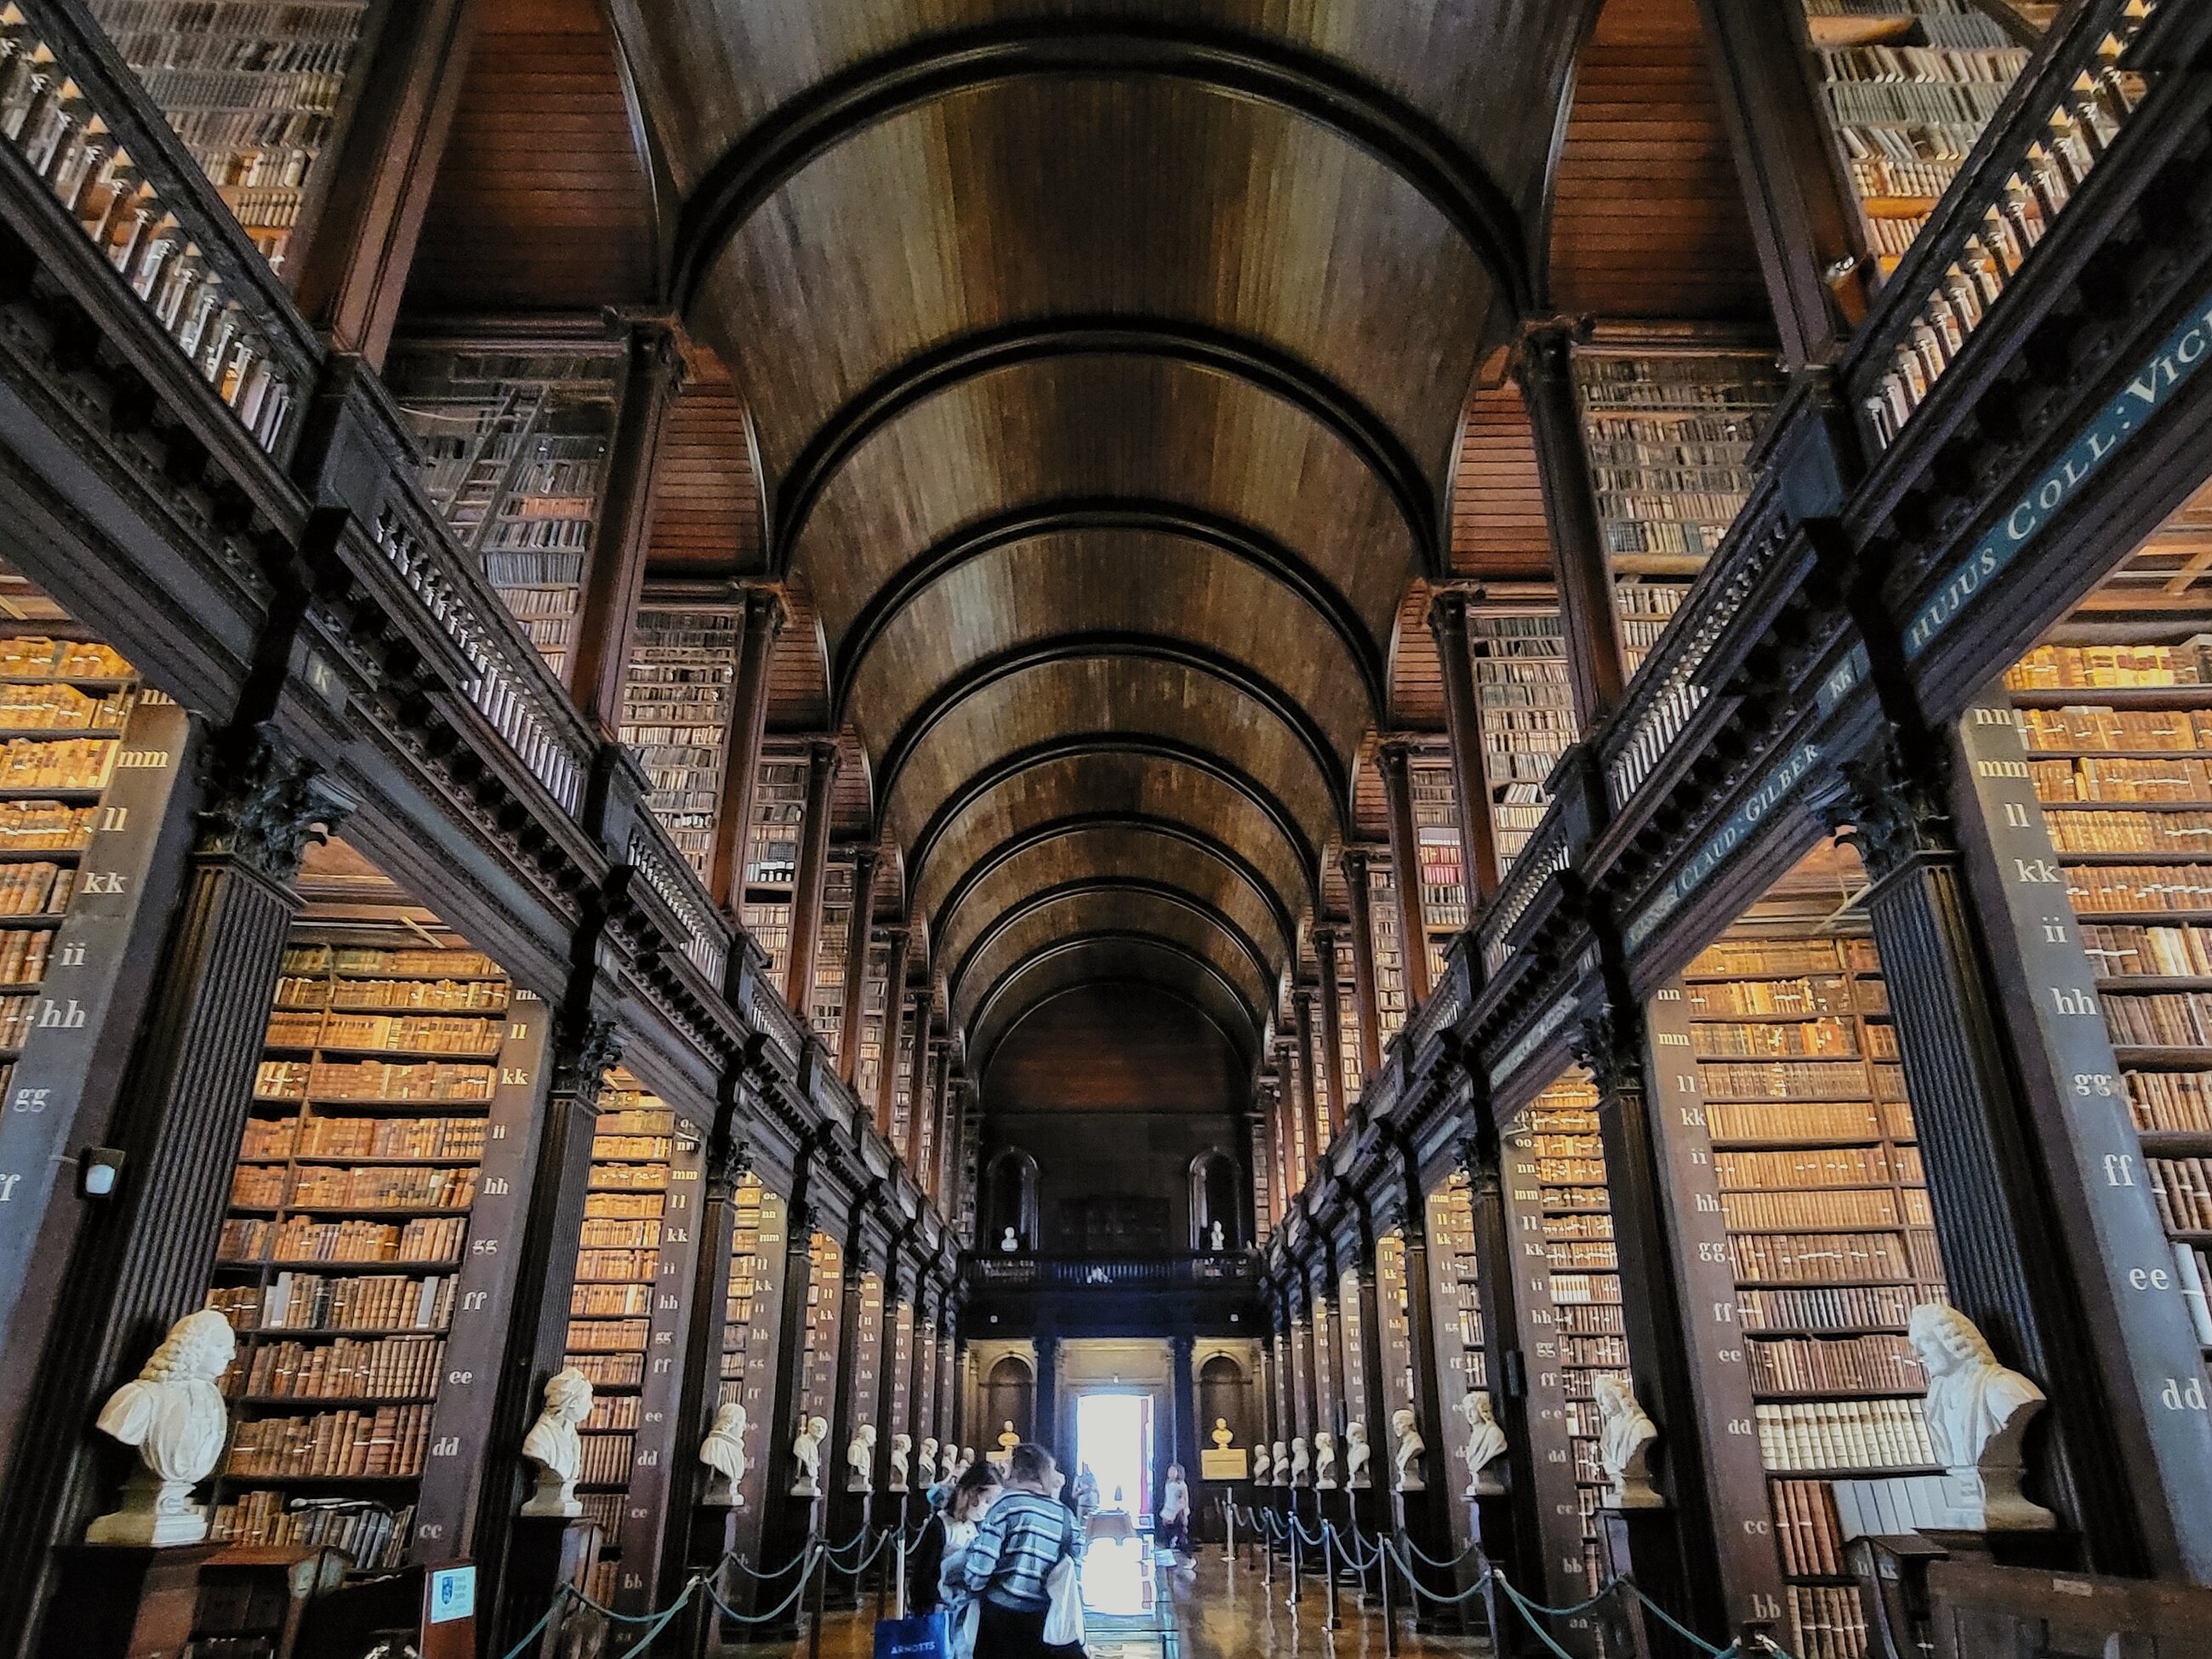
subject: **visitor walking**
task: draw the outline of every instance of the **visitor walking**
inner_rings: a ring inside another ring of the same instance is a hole
[[[1172,1462],[1167,1469],[1158,1516],[1158,1539],[1161,1550],[1178,1557],[1189,1554],[1190,1497],[1182,1465]]]
[[[959,1476],[942,1511],[932,1517],[918,1546],[913,1566],[914,1610],[917,1614],[943,1610],[950,1659],[971,1659],[975,1644],[976,1599],[964,1578],[965,1557],[985,1514],[1002,1495],[999,1473],[989,1462],[979,1461]]]
[[[965,1589],[977,1598],[978,1614],[973,1659],[1045,1659],[1044,1626],[1050,1601],[1046,1581],[1059,1562],[1080,1556],[1079,1533],[1071,1511],[1057,1499],[1064,1480],[1049,1450],[1026,1441],[1012,1449],[1004,1480],[1005,1495],[991,1506],[963,1553],[961,1577]]]

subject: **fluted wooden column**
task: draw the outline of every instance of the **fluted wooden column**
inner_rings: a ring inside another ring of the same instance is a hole
[[[681,385],[683,361],[672,325],[655,319],[631,325],[617,426],[605,471],[605,483],[569,662],[574,699],[603,739],[613,739],[620,723],[623,686],[631,653],[650,538],[659,441],[668,411]]]
[[[1391,739],[1380,745],[1377,762],[1384,786],[1388,811],[1389,846],[1408,1008],[1418,1009],[1427,999],[1431,989],[1423,893],[1425,884],[1411,791],[1410,769],[1413,745],[1404,739]]]
[[[884,930],[889,950],[885,988],[885,1003],[874,1110],[876,1128],[879,1136],[889,1145],[892,1137],[894,1098],[898,1062],[898,1043],[904,1026],[909,929],[902,923]]]
[[[852,900],[845,953],[844,998],[839,1048],[839,1074],[849,1086],[855,1083],[865,1018],[865,1002],[873,906],[873,891],[879,852],[873,845],[854,848]]]
[[[930,1106],[930,1036],[933,1009],[933,994],[926,978],[924,985],[915,989],[912,1016],[913,1033],[908,1062],[908,1116],[902,1153],[916,1180],[921,1179],[925,1151],[925,1127]]]
[[[1295,1042],[1283,1036],[1276,1040],[1274,1049],[1278,1082],[1273,1105],[1277,1147],[1277,1170],[1279,1187],[1278,1220],[1287,1216],[1291,1200],[1304,1184],[1304,1173],[1299,1164],[1298,1149],[1303,1138],[1296,1133],[1297,1113],[1300,1110]]]
[[[1344,850],[1340,860],[1347,891],[1352,960],[1362,1091],[1381,1066],[1379,995],[1374,942],[1370,854],[1363,848],[1350,848]],[[1347,1100],[1341,1104],[1334,1119],[1340,1130],[1353,1103]],[[1401,940],[1401,957],[1407,953]]]
[[[1571,685],[1579,727],[1585,732],[1619,703],[1626,683],[1619,623],[1596,502],[1594,476],[1571,375],[1575,325],[1566,319],[1528,323],[1513,361],[1534,437],[1560,605]]]
[[[795,877],[790,945],[787,956],[785,992],[787,1003],[807,1030],[813,1030],[812,1005],[832,811],[831,789],[840,767],[841,750],[836,740],[824,738],[811,744],[802,837]]]
[[[1432,596],[1427,620],[1437,650],[1459,810],[1460,836],[1469,913],[1499,886],[1502,866],[1485,763],[1481,709],[1472,670],[1472,654],[1468,624],[1468,592],[1447,589]]]
[[[773,589],[749,586],[743,589],[743,621],[738,662],[723,748],[724,771],[709,872],[709,890],[715,901],[734,917],[742,908],[743,875],[768,705],[771,661],[775,640],[787,617],[781,599]]]
[[[1300,1184],[1302,1188],[1321,1156],[1332,1096],[1328,1078],[1319,1073],[1314,1060],[1314,1010],[1317,994],[1314,988],[1301,986],[1292,989],[1297,1067],[1301,1090],[1299,1105],[1305,1132],[1305,1152]],[[1328,1011],[1334,1006],[1333,994],[1324,1005],[1322,1027],[1327,1041],[1333,1042],[1336,1021]],[[1334,1073],[1337,1064],[1333,1053],[1327,1059],[1328,1072]],[[1323,981],[1333,993],[1333,975]]]

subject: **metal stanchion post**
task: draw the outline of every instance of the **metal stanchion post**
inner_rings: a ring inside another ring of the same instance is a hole
[[[1298,1606],[1301,1592],[1301,1562],[1300,1556],[1301,1537],[1294,1493],[1289,1512],[1287,1550],[1289,1574],[1289,1596],[1287,1604],[1295,1613]]]
[[[1226,1561],[1232,1571],[1236,1564],[1236,1509],[1232,1497],[1224,1500],[1224,1507],[1225,1513],[1226,1542],[1224,1553]]]
[[[1323,1563],[1327,1589],[1325,1628],[1334,1632],[1340,1627],[1338,1577],[1336,1570],[1335,1535],[1333,1523],[1323,1518],[1322,1522]]]
[[[896,1577],[896,1592],[894,1616],[902,1620],[908,1616],[907,1555],[903,1540],[902,1535],[894,1543],[895,1567]]]
[[[823,1622],[825,1619],[829,1558],[825,1535],[815,1563],[811,1613],[807,1645],[808,1659],[819,1659]]]
[[[1380,1607],[1383,1627],[1384,1654],[1387,1659],[1395,1659],[1398,1648],[1398,1636],[1390,1592],[1390,1571],[1392,1565],[1383,1535],[1378,1532],[1376,1545]]]
[[[1271,1588],[1274,1578],[1273,1571],[1275,1555],[1272,1534],[1265,1530],[1263,1522],[1263,1529],[1260,1545],[1262,1555],[1263,1574],[1263,1584]]]

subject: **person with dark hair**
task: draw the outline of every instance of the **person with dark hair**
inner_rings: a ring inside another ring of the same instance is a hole
[[[963,1583],[978,1599],[979,1616],[974,1659],[1045,1659],[1044,1626],[1050,1600],[1046,1581],[1058,1563],[1080,1554],[1079,1535],[1073,1516],[1057,1497],[1064,1480],[1049,1450],[1040,1445],[1024,1441],[1012,1449],[1005,1477],[1006,1495],[990,1508],[962,1561]]]

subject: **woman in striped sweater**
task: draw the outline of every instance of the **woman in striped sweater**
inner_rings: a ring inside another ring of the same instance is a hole
[[[963,1573],[968,1588],[977,1595],[980,1613],[974,1659],[1048,1659],[1042,1631],[1050,1601],[1045,1581],[1060,1561],[1079,1556],[1081,1547],[1074,1518],[1057,1496],[1063,1480],[1048,1449],[1032,1443],[1022,1443],[1011,1451],[1004,1485],[1006,1492],[985,1516],[965,1553]]]

